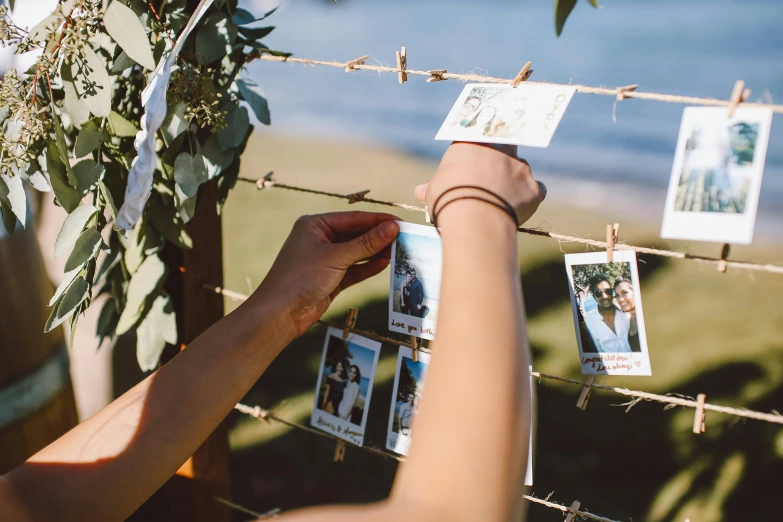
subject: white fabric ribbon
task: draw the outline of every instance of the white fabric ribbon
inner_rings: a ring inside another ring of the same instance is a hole
[[[115,225],[116,229],[131,230],[140,218],[151,193],[154,172],[157,166],[156,141],[156,134],[165,118],[167,111],[166,94],[171,74],[171,70],[185,42],[192,30],[215,0],[201,0],[168,56],[163,57],[152,79],[142,93],[142,105],[146,110],[141,119],[141,129],[137,134],[134,145],[138,153],[131,166],[129,173],[124,202],[118,213]]]

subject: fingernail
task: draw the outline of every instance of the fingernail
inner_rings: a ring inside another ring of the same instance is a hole
[[[380,226],[380,233],[381,237],[388,240],[394,238],[397,234],[399,230],[398,224],[394,221],[387,221]]]

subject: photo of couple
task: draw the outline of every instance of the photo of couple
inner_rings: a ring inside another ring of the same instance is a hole
[[[342,432],[363,433],[380,347],[380,343],[351,334],[347,340],[343,340],[341,329],[329,328],[320,369],[313,415],[313,425],[326,431],[336,430]]]
[[[425,353],[419,353],[417,362],[413,361],[411,348],[400,347],[397,363],[397,368],[392,397],[387,436],[387,448],[402,455],[407,455],[413,430],[414,423],[422,396],[426,374],[429,363],[429,355]]]
[[[635,251],[619,251],[614,253],[615,262],[607,263],[605,253],[566,255],[573,295],[573,304],[579,348],[582,355],[589,358],[589,354],[637,354],[644,357],[649,364],[638,280],[636,272]],[[637,368],[641,369],[641,363]]]
[[[435,227],[400,222],[401,230],[392,248],[392,262],[390,287],[390,330],[429,339],[433,338],[438,314],[441,282],[442,254],[442,243]]]

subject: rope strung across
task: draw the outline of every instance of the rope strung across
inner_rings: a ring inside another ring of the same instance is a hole
[[[632,250],[638,253],[678,259],[690,260],[700,263],[718,265],[724,263],[729,267],[741,269],[779,274],[783,275],[783,266],[771,264],[761,264],[750,262],[723,260],[713,257],[696,255],[684,252],[642,247],[619,243],[615,243],[614,250]],[[271,180],[271,172],[258,180],[238,176],[238,181],[255,184],[259,190],[270,188],[275,188],[348,200],[351,203],[361,202],[399,208],[415,212],[428,213],[424,207],[370,198],[361,193],[341,194],[281,183]],[[607,242],[560,234],[555,232],[548,232],[534,228],[519,227],[518,232],[539,237],[548,237],[561,242],[582,244],[601,249],[607,249]]]
[[[250,406],[243,404],[237,403],[234,409],[242,413],[258,419],[260,421],[273,421],[281,423],[291,428],[300,430],[315,434],[323,437],[340,441],[344,440],[333,435],[302,424],[290,422],[277,416],[272,412],[264,409],[259,406]],[[401,462],[406,461],[406,458],[381,449],[371,446],[357,446],[355,448]],[[542,499],[528,495],[523,495],[526,500],[551,508],[557,509],[565,513],[569,513],[569,507],[557,503],[551,502],[546,499]],[[615,520],[599,516],[586,511],[575,511],[578,516],[595,520],[599,522],[621,522]],[[251,512],[240,506],[232,505],[230,506],[246,512]],[[222,499],[216,499],[228,505],[230,505]]]
[[[435,69],[427,71],[407,69],[380,65],[369,65],[364,63],[346,62],[328,61],[271,55],[265,54],[263,50],[256,50],[248,56],[248,62],[256,59],[273,62],[280,62],[297,63],[314,66],[324,66],[344,69],[347,73],[358,69],[381,73],[404,73],[408,75],[415,75],[431,77],[435,76],[440,80],[456,79],[464,82],[471,81],[514,85],[515,79],[506,79],[470,73],[456,73]],[[620,88],[595,87],[576,84],[561,84],[546,82],[532,82],[528,80],[526,84],[537,84],[574,87],[579,93],[611,96],[617,98],[619,93],[625,98],[632,98],[671,103],[710,106],[724,106],[728,107],[735,104],[730,100],[685,96],[627,90]],[[772,109],[774,113],[783,114],[783,105],[777,105],[757,103],[743,103],[739,106]]]
[[[634,398],[632,402],[628,404],[629,409],[641,400],[663,403],[671,407],[678,406],[692,408],[697,408],[699,402],[695,399],[672,394],[662,395],[594,383],[531,371],[529,375],[533,377],[567,383],[598,390],[608,391]],[[767,413],[706,403],[702,406],[705,411],[710,411],[777,424],[783,425],[783,415],[775,413]],[[350,332],[384,343],[403,346],[412,348],[411,343],[379,335],[373,332],[366,331],[349,328]],[[208,284],[203,284],[204,289],[237,301],[243,301],[248,299],[247,295]],[[344,330],[346,325],[322,319],[318,323],[339,328]],[[318,430],[313,430],[320,434],[325,434]]]

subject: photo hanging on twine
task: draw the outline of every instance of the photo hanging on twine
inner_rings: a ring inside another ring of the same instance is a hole
[[[565,255],[565,261],[568,275],[574,321],[582,374],[650,376],[651,372],[635,251],[629,250],[620,250],[613,253],[614,262],[608,264],[606,252],[600,252]]]

